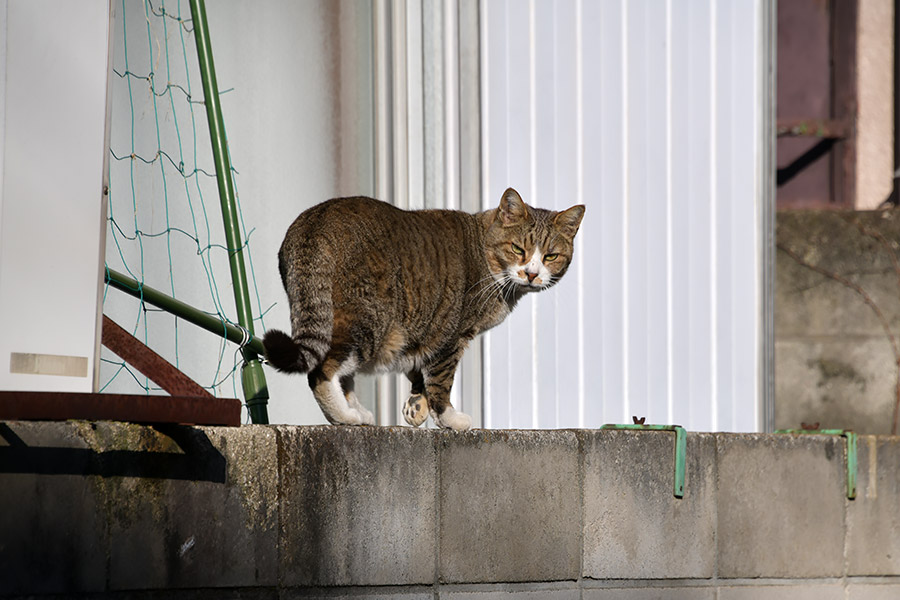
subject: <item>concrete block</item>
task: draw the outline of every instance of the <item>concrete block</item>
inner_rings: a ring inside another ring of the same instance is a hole
[[[847,600],[895,600],[900,597],[900,584],[894,583],[851,583],[847,588]]]
[[[377,600],[434,600],[435,596],[433,591],[423,591],[415,592],[399,589],[388,589],[373,587],[360,587],[348,591],[344,590],[326,593],[300,588],[283,588],[277,600],[359,600],[363,598]]]
[[[581,546],[581,513],[579,462],[579,445],[575,432],[555,430],[531,431],[498,431],[481,430],[463,433],[437,432],[440,457],[440,579],[447,582],[502,582],[573,580],[579,577]]]
[[[436,451],[433,431],[408,428],[356,427],[280,427],[279,461],[280,481],[278,499],[280,506],[280,583],[285,586],[401,585],[433,583],[435,579],[436,517]]]
[[[720,587],[718,591],[718,600],[845,600],[843,585],[837,584],[820,585],[807,583],[798,583],[791,585],[776,586],[766,585],[740,586],[728,586]]]
[[[212,588],[208,587],[197,589],[170,589],[148,590],[128,590],[110,591],[94,595],[80,595],[71,597],[80,600],[283,600],[276,588]]]
[[[779,336],[790,338],[801,336],[819,337],[828,336],[876,337],[884,339],[884,331],[879,319],[860,294],[839,282],[807,269],[785,263],[794,259],[785,256],[777,261],[776,271],[777,275],[776,288],[780,283],[786,287],[777,293],[776,330]],[[900,325],[900,304],[897,299],[897,276],[891,266],[880,272],[864,274],[840,267],[828,269],[860,286],[880,309],[893,329]]]
[[[524,590],[511,590],[504,586],[496,586],[502,589],[483,591],[452,591],[446,592],[442,590],[439,594],[440,600],[580,600],[581,592],[577,589],[556,590],[546,589]]]
[[[100,477],[95,471],[98,457],[89,442],[90,424],[70,422],[39,423],[28,422],[0,422],[0,594],[54,594],[103,591],[107,576],[106,555],[109,537],[105,514],[106,502],[99,489]]]
[[[687,439],[685,493],[682,499],[675,498],[673,492],[675,434],[670,432],[630,431],[608,430],[582,433],[584,444],[584,547],[583,576],[597,579],[710,578],[715,572],[716,486],[715,464],[716,460],[715,437],[710,434],[688,434]]]
[[[583,593],[582,600],[715,600],[716,589],[712,587],[636,587],[624,589],[586,589]]]
[[[859,221],[867,229],[878,232],[890,241],[896,252],[900,219],[895,215],[884,212],[860,213],[844,213],[828,211],[788,211],[777,213],[777,242],[799,255],[807,262],[851,280],[862,287],[879,307],[893,329],[900,325],[900,304],[897,300],[897,277],[889,253],[876,238],[861,233],[851,221]],[[860,295],[843,284],[801,265],[785,252],[777,251],[776,256],[776,295],[775,326],[778,336],[835,336],[884,335],[879,321]]]
[[[104,478],[103,487],[109,506],[109,586],[110,590],[274,586],[277,581],[277,479],[275,430],[269,427],[213,428],[166,427],[157,429],[117,423],[97,424],[97,447],[110,457],[122,454],[125,465],[123,474]],[[131,449],[121,451],[116,445]]]
[[[900,439],[893,437],[860,436],[858,446],[857,497],[847,506],[847,548],[848,576],[900,575],[900,511],[900,481],[897,476],[900,471]]]
[[[850,343],[845,337],[780,340],[776,342],[776,399],[775,425],[781,429],[800,428],[801,424],[818,422],[821,428],[846,429],[875,434],[889,434],[896,389],[896,366],[892,349],[886,338],[882,336],[869,338],[854,338]]]
[[[69,593],[113,590],[273,585],[277,582],[275,432],[268,428],[201,428],[177,427],[153,428],[116,422],[60,422],[56,423],[9,423],[0,429],[6,444],[0,451],[0,531],[0,566],[11,571],[0,578],[0,590]]]
[[[718,574],[720,578],[752,577],[793,578],[838,577],[843,575],[844,519],[844,504],[846,500],[846,477],[843,437],[805,435],[717,434],[718,460]]]
[[[775,309],[776,353],[776,428],[797,428],[801,422],[820,422],[823,427],[852,429],[860,433],[879,434],[889,433],[897,371],[891,346],[875,313],[860,294],[846,285],[803,266],[785,252],[777,251],[776,256]],[[777,218],[777,240],[779,247],[788,248],[809,263],[846,279],[861,287],[880,311],[893,331],[900,327],[900,304],[897,291],[897,276],[891,258],[899,247],[900,217],[891,211],[881,211],[845,213],[829,211],[779,211]],[[877,235],[862,234],[857,223]]]

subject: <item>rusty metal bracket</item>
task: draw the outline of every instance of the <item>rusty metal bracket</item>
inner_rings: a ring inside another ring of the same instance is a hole
[[[845,120],[837,119],[818,119],[814,118],[784,119],[778,118],[776,125],[776,133],[778,137],[807,137],[837,139],[843,139],[848,136],[849,128]]]
[[[846,458],[847,480],[847,498],[851,500],[856,499],[857,487],[857,464],[858,434],[850,430],[834,429],[784,429],[773,432],[777,434],[804,435],[823,435],[840,436],[846,438]]]
[[[685,479],[686,449],[686,432],[683,427],[676,425],[663,425],[643,424],[641,420],[635,419],[635,424],[608,424],[601,426],[601,429],[612,430],[660,431],[675,433],[674,463],[674,472],[673,495],[677,498],[683,498],[684,493]]]

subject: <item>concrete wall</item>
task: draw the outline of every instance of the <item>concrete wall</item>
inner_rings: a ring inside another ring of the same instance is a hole
[[[604,599],[891,598],[900,596],[900,486],[900,438],[862,436],[859,449],[858,497],[848,501],[843,438],[752,434],[688,434],[685,495],[673,497],[673,433],[578,430],[478,430],[462,434],[402,428],[247,426],[236,428],[148,427],[100,422],[0,423],[0,595],[101,594],[121,598],[374,598],[478,600],[497,598]]]
[[[857,139],[855,208],[869,211],[882,204],[891,193],[894,169],[894,114],[895,106],[893,72],[895,35],[894,28],[894,16],[895,4],[894,0],[869,0],[859,3],[857,30],[857,59],[856,78],[857,100]]]
[[[897,392],[898,363],[895,350],[900,339],[900,272],[897,265],[900,235],[900,212],[891,210],[876,212],[780,212],[777,217],[775,325],[776,333],[776,428],[799,428],[802,422],[820,423],[820,427],[852,429],[860,433],[881,434],[890,433]],[[885,324],[894,340],[885,331]]]

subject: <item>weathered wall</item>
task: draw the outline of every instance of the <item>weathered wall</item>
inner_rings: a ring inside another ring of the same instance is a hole
[[[0,595],[81,593],[126,598],[294,598],[307,597],[487,600],[494,598],[607,599],[887,598],[900,597],[900,438],[866,436],[860,440],[858,498],[846,499],[845,440],[820,435],[688,434],[685,495],[673,497],[673,433],[596,430],[434,432],[407,428],[331,427],[152,428],[112,423],[0,423]]]
[[[900,268],[896,262],[900,245],[900,212],[891,210],[875,212],[835,212],[827,211],[779,212],[777,218],[775,326],[776,330],[776,428],[799,428],[802,422],[820,423],[820,427],[852,429],[861,433],[881,434],[890,432],[897,391],[897,359],[894,346],[873,306],[877,307],[896,342],[900,344]],[[808,264],[825,272],[814,271]]]

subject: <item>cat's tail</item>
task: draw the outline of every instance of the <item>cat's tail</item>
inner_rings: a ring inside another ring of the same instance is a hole
[[[327,346],[323,348],[321,344],[311,343],[311,340],[295,339],[283,331],[272,329],[266,332],[263,339],[263,343],[266,353],[266,360],[279,371],[290,373],[307,373],[321,363],[327,350]]]
[[[268,362],[280,371],[290,373],[308,373],[322,363],[331,345],[333,318],[330,283],[328,276],[318,272],[323,269],[315,269],[305,277],[292,277],[284,263],[280,262],[288,293],[290,304],[292,331],[291,335],[279,330],[268,330],[264,336],[263,341]]]
[[[269,363],[280,371],[291,373],[308,373],[321,364],[331,346],[333,325],[332,282],[334,267],[330,260],[329,253],[305,243],[308,235],[301,231],[289,232],[278,254],[280,275],[289,299],[291,322],[291,335],[279,330],[268,330],[264,336],[263,342]]]

